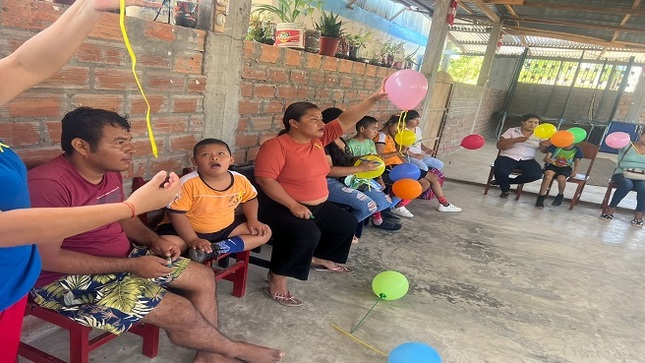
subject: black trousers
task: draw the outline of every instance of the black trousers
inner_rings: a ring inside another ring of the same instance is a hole
[[[287,208],[264,195],[259,195],[259,220],[271,227],[273,238],[273,245],[270,268],[271,272],[307,281],[311,264],[312,257],[328,260],[343,264],[347,259],[356,227],[358,222],[350,213],[330,202],[325,202],[318,205],[309,207],[315,218],[306,220],[295,217]]]
[[[542,166],[534,159],[518,161],[508,157],[500,156],[494,161],[494,172],[495,178],[503,192],[508,192],[510,188],[510,184],[517,184],[528,183],[540,179],[543,174]],[[522,169],[522,174],[512,179],[509,176],[514,169]]]

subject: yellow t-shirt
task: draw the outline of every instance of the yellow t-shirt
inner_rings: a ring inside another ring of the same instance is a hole
[[[257,191],[247,178],[241,174],[230,170],[231,184],[224,190],[216,190],[207,185],[201,178],[196,170],[184,176],[180,180],[182,190],[180,198],[168,205],[166,214],[161,224],[170,223],[168,213],[185,213],[196,233],[215,233],[229,226],[234,220],[236,207],[241,204],[257,197]]]

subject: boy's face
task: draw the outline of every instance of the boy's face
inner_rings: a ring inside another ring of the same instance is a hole
[[[377,123],[372,123],[365,127],[361,127],[361,135],[366,138],[368,139],[372,139],[376,137],[378,133],[378,127]]]
[[[390,136],[392,136],[396,135],[398,132],[398,127],[397,123],[392,123],[388,125],[387,129]]]
[[[200,147],[196,155],[194,155],[193,160],[200,174],[217,176],[227,172],[228,168],[234,161],[234,157],[229,152],[225,146],[217,144],[207,144],[207,145]]]
[[[418,126],[419,126],[420,122],[420,118],[418,116],[417,118],[411,119],[406,122],[407,127],[410,128],[414,128]]]

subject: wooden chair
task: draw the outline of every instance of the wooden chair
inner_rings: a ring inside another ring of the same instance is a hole
[[[610,199],[612,192],[612,190],[616,188],[616,184],[614,183],[612,179],[610,179],[608,183],[607,189],[605,194],[601,205],[602,211],[602,213],[605,213],[607,208],[609,205]]]
[[[214,270],[216,280],[224,279],[233,282],[233,290],[232,295],[241,298],[245,295],[248,272],[250,251],[242,251],[244,252],[222,254],[214,258],[206,260],[202,263]],[[147,213],[139,216],[143,223],[152,229],[155,229],[157,224],[160,220],[158,212],[156,218],[151,218]],[[141,177],[134,177],[132,181],[132,191],[134,191],[147,182]],[[235,263],[228,265],[228,258],[235,255]],[[186,168],[182,170],[182,175],[189,173],[192,169]],[[223,260],[222,266],[218,263]]]
[[[117,335],[105,332],[93,338],[89,337],[92,328],[77,323],[72,320],[49,309],[43,308],[32,302],[27,305],[25,316],[33,316],[58,326],[69,332],[69,363],[89,363],[89,353],[93,350],[118,337]],[[127,332],[137,334],[143,338],[143,342],[142,353],[146,356],[152,358],[156,357],[158,353],[159,333],[159,328],[149,324],[137,323]],[[33,346],[21,341],[19,346],[18,355],[37,363],[64,363],[66,362],[45,352]]]
[[[589,164],[583,179],[579,179],[575,178],[575,175],[570,176],[566,181],[577,185],[576,189],[572,198],[569,206],[569,210],[573,209],[576,204],[578,203],[585,186],[588,179],[597,155],[599,150],[599,146],[588,142],[581,142],[576,144],[582,151],[583,155],[583,159],[588,159]],[[549,195],[550,190],[555,179],[552,179],[547,190],[546,195]],[[609,188],[607,193],[611,192]],[[606,196],[607,200],[608,198],[607,194]],[[612,184],[610,181],[610,185]]]
[[[494,179],[494,172],[495,174],[494,166],[494,162],[490,164],[490,169],[486,185],[485,186],[484,195],[487,195],[489,191],[492,186],[492,182]],[[524,184],[517,184],[515,192],[515,201],[519,200],[523,189]],[[522,174],[522,169],[514,169],[510,175],[516,177]],[[497,157],[499,157],[500,151],[498,151]]]

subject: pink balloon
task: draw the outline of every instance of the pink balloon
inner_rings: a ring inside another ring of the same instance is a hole
[[[624,132],[615,132],[606,136],[605,141],[606,145],[612,148],[616,149],[620,149],[624,147],[629,144],[630,140],[630,135]]]
[[[413,70],[406,69],[404,70],[399,70],[388,77],[385,84],[385,89],[391,102],[401,110],[412,110],[425,98],[428,87],[428,83],[426,77],[422,74]]]
[[[467,149],[474,150],[481,148],[484,144],[485,143],[485,139],[480,135],[476,134],[472,134],[467,136],[461,141],[461,146]]]

